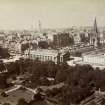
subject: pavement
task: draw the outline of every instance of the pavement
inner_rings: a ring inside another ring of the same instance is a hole
[[[29,91],[30,91],[35,94],[37,93],[37,89],[33,89],[25,87],[21,85],[15,85],[15,87],[9,90],[5,91],[5,93],[9,93],[18,89],[21,87],[23,87],[27,89]]]
[[[22,86],[20,85],[15,85],[16,87],[12,89],[5,91],[6,94],[16,90],[20,88]]]

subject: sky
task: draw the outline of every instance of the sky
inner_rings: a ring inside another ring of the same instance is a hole
[[[42,24],[42,28],[61,28],[75,26],[92,26],[95,18],[96,16],[97,20],[98,26],[105,26],[105,0],[0,0],[0,29],[32,29],[30,28],[37,29],[38,27],[38,21],[40,20]]]

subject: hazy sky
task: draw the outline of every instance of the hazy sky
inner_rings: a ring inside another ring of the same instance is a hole
[[[98,26],[105,26],[105,0],[0,0],[0,29],[27,29],[32,27],[33,25],[33,28],[38,28],[38,21],[39,19],[42,23],[42,27],[47,28],[54,28],[59,27],[57,28],[76,26],[86,26],[93,25],[94,18],[97,17]]]

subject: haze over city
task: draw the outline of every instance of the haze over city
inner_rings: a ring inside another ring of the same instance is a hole
[[[27,29],[34,28],[32,29],[38,28],[38,21],[40,20],[42,23],[42,28],[59,28],[75,26],[92,26],[94,18],[96,17],[98,22],[98,26],[105,26],[105,14],[104,10],[105,6],[105,1],[103,0],[0,0],[0,29]]]

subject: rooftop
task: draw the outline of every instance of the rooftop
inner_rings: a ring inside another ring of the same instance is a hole
[[[45,49],[39,49],[35,50],[31,50],[31,53],[36,53],[45,55],[43,54],[52,54],[50,55],[54,54],[58,54],[58,51],[57,50]]]
[[[95,56],[104,57],[105,55],[105,49],[99,49],[97,50],[96,50],[84,53],[83,55],[90,56]]]

